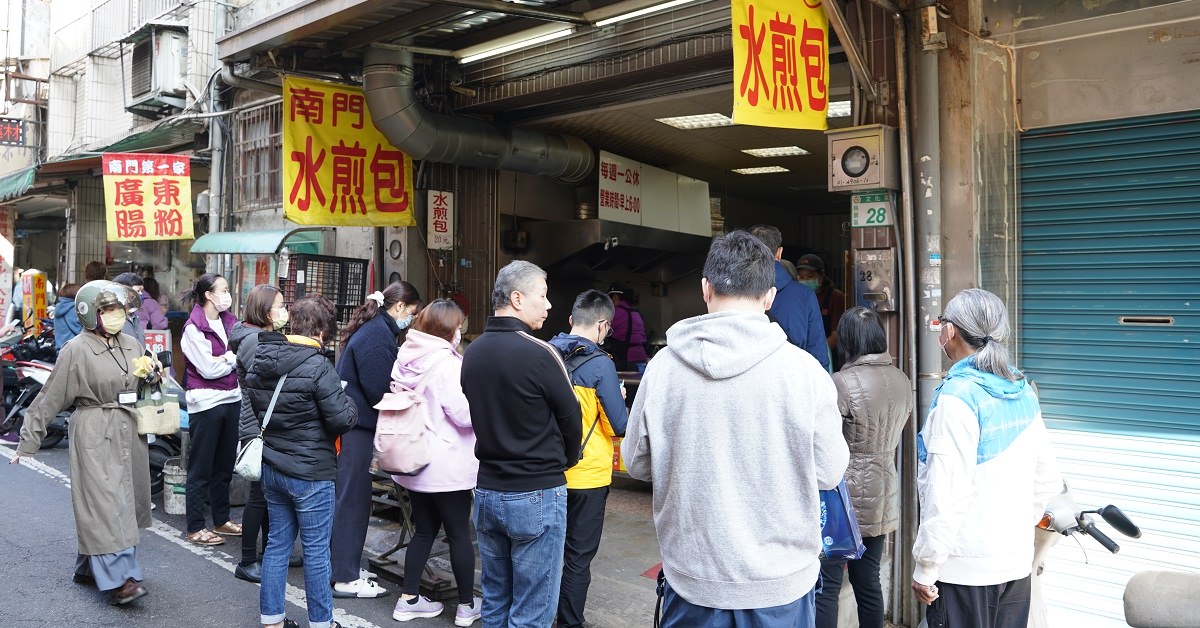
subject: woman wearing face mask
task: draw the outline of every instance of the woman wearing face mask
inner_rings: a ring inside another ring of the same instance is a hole
[[[252,364],[261,332],[282,330],[288,324],[288,314],[282,294],[278,288],[267,284],[262,284],[254,287],[248,294],[243,312],[243,319],[233,326],[230,336],[230,349],[237,355],[235,369],[242,394],[240,417],[240,433],[254,433],[258,418],[250,404],[245,385],[245,378],[248,367]],[[243,512],[242,531],[242,557],[234,572],[235,577],[252,582],[260,582],[262,574],[258,550],[259,533],[265,540],[267,527],[266,510],[267,506],[260,482],[251,482],[249,496]]]
[[[390,388],[390,366],[395,362],[399,346],[419,307],[421,297],[409,282],[398,281],[368,296],[366,302],[354,311],[343,335],[342,351],[337,367],[338,374],[345,383],[345,392],[358,409],[358,425],[341,437],[341,449],[338,457],[334,522],[331,545],[333,596],[343,598],[375,598],[388,592],[360,570],[371,508],[371,474],[369,470],[374,451],[374,437],[378,413],[375,407]]]
[[[133,361],[142,354],[133,339],[120,333],[125,323],[124,287],[103,280],[86,283],[75,296],[75,306],[84,332],[61,349],[56,365],[42,391],[27,410],[14,464],[37,453],[48,423],[63,409],[76,406],[71,418],[70,446],[71,490],[78,544],[74,581],[112,592],[112,602],[121,606],[147,594],[138,560],[139,528],[151,526],[149,462],[146,438],[137,434],[134,405],[120,393],[136,390]]]
[[[209,273],[198,277],[188,298],[193,304],[190,315],[184,326],[180,344],[185,360],[185,386],[189,420],[190,443],[186,491],[187,541],[206,546],[224,544],[223,536],[241,536],[242,526],[230,520],[229,491],[238,440],[238,419],[242,399],[234,367],[237,358],[229,348],[229,338],[236,318],[228,311],[233,301],[226,279],[220,275]],[[210,507],[214,530],[206,529],[206,512]]]

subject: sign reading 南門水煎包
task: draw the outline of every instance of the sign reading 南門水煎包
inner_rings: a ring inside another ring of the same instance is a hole
[[[733,119],[737,124],[815,130],[827,130],[828,88],[828,19],[820,0],[732,0],[732,30],[734,54],[734,96]]]
[[[193,239],[192,199],[189,157],[185,155],[130,153],[106,153],[101,156],[106,206],[107,241],[119,241]]]
[[[332,226],[415,226],[411,158],[390,144],[374,124],[360,88],[287,76],[283,84],[283,164],[285,217],[298,224]]]

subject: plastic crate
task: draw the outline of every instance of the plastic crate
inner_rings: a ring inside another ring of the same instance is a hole
[[[339,326],[347,324],[352,312],[365,301],[366,292],[368,260],[307,254],[293,254],[289,257],[287,277],[280,280],[280,288],[286,305],[290,305],[298,299],[311,294],[320,294],[330,300],[336,307]]]

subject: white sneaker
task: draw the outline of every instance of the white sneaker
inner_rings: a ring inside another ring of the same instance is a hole
[[[332,588],[332,596],[338,598],[376,598],[381,597],[387,594],[387,590],[380,586],[372,580],[361,578],[353,582],[347,583],[335,583]]]
[[[398,600],[394,608],[393,619],[404,622],[420,618],[434,618],[441,614],[444,608],[443,604],[438,602],[433,601],[424,596],[419,596],[412,600],[406,600],[402,599]]]
[[[481,618],[481,607],[482,601],[480,597],[473,597],[472,605],[458,604],[456,610],[455,625],[461,627],[471,626],[473,623]]]

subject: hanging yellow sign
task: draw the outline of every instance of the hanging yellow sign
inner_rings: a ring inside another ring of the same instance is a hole
[[[193,239],[193,228],[190,159],[188,155],[129,153],[104,153],[102,159],[108,241],[153,241],[177,239]]]
[[[411,158],[391,145],[374,124],[360,88],[287,76],[283,84],[284,209],[286,218],[299,224],[333,226],[414,226],[412,167]]]
[[[734,49],[734,96],[733,119],[739,124],[785,128],[827,130],[828,86],[828,20],[820,0],[732,0],[732,30]]]

